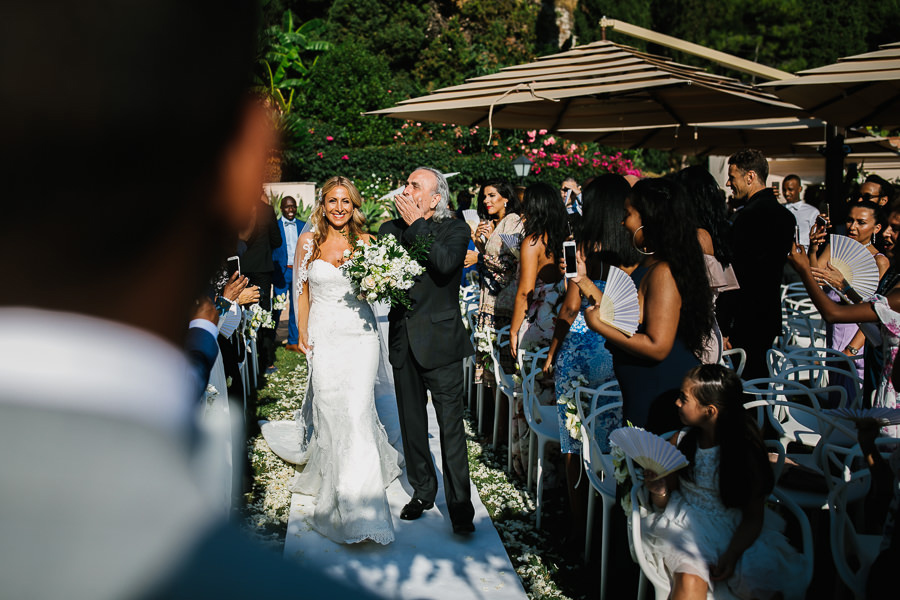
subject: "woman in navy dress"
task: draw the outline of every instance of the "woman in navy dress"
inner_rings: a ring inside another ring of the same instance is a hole
[[[637,332],[629,337],[600,319],[598,311],[593,308],[586,311],[585,319],[589,327],[604,336],[613,353],[615,373],[622,392],[624,420],[657,433],[664,433],[680,427],[675,403],[685,373],[698,364],[714,322],[711,295],[702,251],[692,222],[684,218],[686,198],[681,186],[669,178],[643,179],[636,183],[625,203],[624,225],[643,259],[631,276],[638,289],[641,320]],[[586,295],[600,292],[586,275],[584,266],[579,263],[579,276],[572,279]]]

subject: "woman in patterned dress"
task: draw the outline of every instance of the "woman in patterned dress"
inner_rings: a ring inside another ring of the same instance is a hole
[[[510,355],[515,358],[518,351],[534,351],[549,345],[554,329],[554,318],[564,290],[563,276],[558,266],[564,240],[568,234],[568,220],[566,210],[554,188],[546,183],[538,183],[527,188],[524,194],[522,211],[524,237],[519,248],[520,264],[518,281],[510,330]],[[513,419],[513,467],[518,474],[525,473],[529,431],[520,398],[515,409]],[[554,405],[556,400],[552,377],[543,377],[535,382],[535,391],[541,404]]]
[[[884,360],[884,364],[873,407],[897,408],[897,391],[894,387],[891,376],[900,343],[900,284],[896,285],[884,295],[876,295],[873,301],[849,305],[841,304],[834,301],[820,288],[810,265],[810,260],[803,248],[795,244],[789,256],[789,262],[798,273],[811,299],[827,323],[879,323]],[[900,426],[887,426],[882,429],[883,433],[892,437],[900,436]],[[898,232],[894,231],[891,235],[896,245]]]
[[[482,258],[480,267],[481,294],[478,313],[475,384],[483,384],[492,390],[484,398],[492,398],[495,385],[492,360],[486,351],[485,336],[495,336],[497,330],[510,325],[519,263],[517,250],[502,242],[501,234],[512,234],[521,236],[523,229],[519,211],[518,197],[512,185],[506,182],[492,181],[482,185],[482,201],[489,217],[480,223],[473,234],[473,240]],[[516,362],[508,352],[499,352],[501,366],[506,373],[513,374]],[[506,434],[506,422],[499,429],[501,440]],[[500,414],[507,414],[501,410]]]

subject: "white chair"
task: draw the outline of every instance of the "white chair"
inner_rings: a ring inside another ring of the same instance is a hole
[[[536,505],[536,525],[539,529],[541,525],[544,462],[546,458],[547,443],[559,443],[559,432],[557,412],[556,406],[543,406],[538,401],[537,395],[534,391],[534,381],[539,369],[533,368],[523,381],[523,406],[526,420],[530,429],[527,474],[527,485],[530,490],[532,482],[532,466],[537,458]],[[537,455],[535,458],[535,449],[537,445]]]
[[[827,480],[823,451],[825,443],[836,432],[844,436],[852,435],[852,431],[843,424],[831,419],[815,408],[785,399],[809,399],[813,394],[803,386],[794,382],[780,382],[781,389],[762,389],[770,380],[752,380],[745,385],[745,392],[759,398],[744,404],[745,410],[757,410],[757,421],[761,429],[766,419],[775,430],[779,437],[778,441],[786,448],[792,442],[807,447],[811,452],[787,452],[785,456],[795,463],[822,475]],[[827,491],[801,490],[781,488],[793,501],[805,508],[817,508],[822,509],[827,507]]]
[[[853,593],[856,599],[865,599],[865,589],[869,568],[877,557],[881,541],[881,535],[865,535],[858,532],[848,514],[849,495],[856,488],[862,487],[867,492],[871,482],[871,473],[865,469],[852,474],[848,481],[840,481],[831,492],[828,499],[829,512],[831,517],[830,542],[832,556],[836,571],[841,579]],[[851,566],[850,560],[852,556],[857,567]]]
[[[621,410],[621,392],[605,392],[601,390],[589,390],[579,387],[579,393],[583,390],[588,392],[593,391],[595,395],[591,403],[592,409],[587,417],[582,417],[582,458],[588,480],[592,488],[588,501],[587,518],[585,537],[585,564],[590,560],[592,537],[596,503],[595,491],[599,494],[602,501],[601,567],[600,578],[600,600],[606,600],[609,526],[609,517],[616,498],[616,481],[614,475],[614,467],[610,456],[602,452],[594,434],[594,428],[596,421],[600,416],[615,410]],[[618,401],[605,404],[599,408],[595,408],[598,399],[602,398],[619,397]]]
[[[735,372],[740,377],[742,376],[746,363],[747,358],[746,351],[742,348],[731,348],[722,352],[720,363]],[[735,364],[735,359],[738,362]]]
[[[475,365],[475,355],[464,358],[463,365],[464,379],[466,387],[467,406],[471,411],[472,407],[472,391],[474,379]],[[465,323],[469,331],[470,341],[475,347],[476,341],[474,337],[475,328],[477,324],[478,307],[477,303],[468,305],[465,314]]]
[[[506,396],[508,409],[507,413],[508,444],[507,461],[507,472],[512,472],[513,421],[516,399],[522,395],[517,387],[511,373],[506,373],[500,363],[500,353],[509,351],[509,325],[497,331],[497,342],[490,341],[493,371],[495,379],[494,414],[493,435],[493,447],[497,448],[499,442],[498,438],[500,423],[500,395]]]

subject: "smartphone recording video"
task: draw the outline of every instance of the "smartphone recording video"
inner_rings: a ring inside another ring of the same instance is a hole
[[[574,241],[567,241],[563,243],[563,250],[566,267],[565,275],[568,279],[577,275],[577,268],[576,245]]]

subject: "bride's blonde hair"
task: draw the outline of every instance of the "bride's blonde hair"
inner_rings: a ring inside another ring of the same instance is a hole
[[[349,230],[348,238],[352,246],[365,231],[366,220],[361,211],[362,198],[357,188],[350,179],[342,176],[332,176],[322,186],[317,201],[309,218],[309,223],[313,232],[314,248],[313,260],[319,257],[319,248],[326,238],[328,225],[324,214],[325,210],[324,205],[327,196],[335,187],[342,187],[346,189],[353,205],[353,213],[347,225]]]

